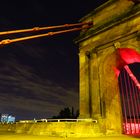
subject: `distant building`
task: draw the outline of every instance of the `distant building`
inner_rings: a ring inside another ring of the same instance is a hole
[[[15,117],[11,115],[9,115],[8,118],[7,123],[14,123],[15,121]]]
[[[11,115],[7,114],[2,114],[1,117],[1,123],[14,123],[15,121],[15,117]]]
[[[6,123],[8,120],[8,114],[2,114],[1,117],[1,121],[2,123]]]

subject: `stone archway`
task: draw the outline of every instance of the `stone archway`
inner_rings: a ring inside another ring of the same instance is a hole
[[[123,1],[117,0],[115,1],[109,1],[94,12],[85,17],[82,21],[93,21],[94,25],[90,30],[81,33],[77,41],[79,44],[79,53],[80,75],[80,94],[79,98],[80,104],[80,118],[89,118],[96,119],[101,132],[107,135],[114,134],[121,134],[123,121],[122,112],[120,93],[118,81],[118,77],[120,73],[124,66],[136,62],[140,62],[140,55],[136,52],[140,50],[139,46],[140,46],[139,34],[140,28],[139,24],[140,22],[140,18],[139,5],[135,5],[131,1],[125,0]],[[111,8],[113,12],[109,12]]]

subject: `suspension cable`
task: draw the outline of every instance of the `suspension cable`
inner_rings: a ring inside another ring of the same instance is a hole
[[[68,24],[59,25],[55,26],[41,27],[35,27],[28,29],[14,30],[10,31],[6,31],[0,32],[0,35],[6,35],[19,33],[23,33],[34,32],[47,30],[52,29],[64,28],[69,27],[80,26],[87,25],[91,25],[94,23],[92,22],[84,22],[82,23]]]
[[[23,41],[37,38],[51,36],[64,33],[76,31],[84,29],[87,29],[93,26],[93,22],[86,22],[84,23],[68,24],[61,25],[55,26],[44,27],[38,28],[40,27],[35,27],[31,29],[16,30],[14,31],[15,30],[12,31],[0,32],[0,35],[6,35],[10,34],[30,32],[39,31],[51,29],[63,28],[68,27],[72,27],[69,29],[64,29],[59,31],[49,32],[47,33],[34,35],[22,37],[21,38],[9,39],[5,39],[1,41],[0,42],[0,47],[3,47],[3,45],[9,44],[11,43]],[[75,27],[75,26],[79,26],[80,27]]]

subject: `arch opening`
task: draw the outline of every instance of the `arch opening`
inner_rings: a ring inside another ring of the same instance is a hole
[[[122,122],[123,132],[124,134],[133,135],[140,135],[140,63],[136,62],[137,63],[128,64],[124,66],[123,67],[120,71],[118,78],[120,91],[121,104],[122,108]]]

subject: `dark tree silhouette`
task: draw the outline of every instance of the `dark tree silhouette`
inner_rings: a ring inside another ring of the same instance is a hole
[[[72,118],[70,119],[75,119],[79,116],[79,112],[78,110],[75,114],[74,112],[74,108],[72,106],[71,110],[69,107],[67,107],[63,109],[59,112],[58,116],[54,116],[51,118],[56,119],[67,119]]]
[[[63,111],[62,109],[59,113],[59,116],[62,118],[71,118],[72,115],[70,110],[68,107],[66,109],[65,107]]]
[[[136,4],[140,3],[140,0],[130,0],[128,1],[132,1]]]

